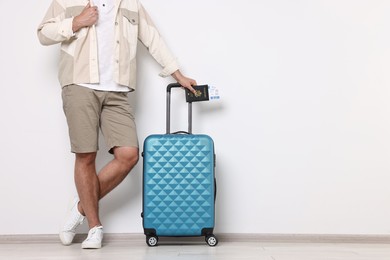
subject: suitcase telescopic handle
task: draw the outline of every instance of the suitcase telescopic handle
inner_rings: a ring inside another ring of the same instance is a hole
[[[166,134],[170,134],[171,108],[171,92],[172,88],[182,88],[182,86],[178,83],[172,83],[167,86],[167,91],[166,110]],[[177,132],[178,133],[184,133],[191,134],[192,132],[192,103],[190,102],[188,102],[188,133],[183,131]]]

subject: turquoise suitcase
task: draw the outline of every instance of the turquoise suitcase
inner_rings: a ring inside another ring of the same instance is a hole
[[[143,152],[143,225],[146,242],[149,246],[156,246],[160,237],[183,237],[204,236],[208,245],[215,246],[219,242],[213,233],[215,222],[215,198],[216,194],[215,171],[215,159],[214,144],[212,138],[207,135],[199,134],[192,134],[192,102],[188,103],[189,132],[170,133],[170,104],[171,88],[182,87],[177,84],[170,84],[167,88],[167,129],[166,134],[157,134],[148,136],[144,141]]]

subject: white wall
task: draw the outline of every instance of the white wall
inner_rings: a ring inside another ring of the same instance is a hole
[[[210,134],[214,138],[218,159],[217,163],[218,187],[216,233],[362,234],[390,234],[390,76],[390,15],[390,2],[385,0],[240,0],[203,0],[191,1],[169,0],[142,0],[181,63],[183,72],[203,83],[218,86],[223,99],[219,102],[194,104],[194,132]],[[0,46],[1,81],[0,176],[0,234],[56,234],[70,198],[75,192],[73,181],[73,156],[69,151],[68,136],[57,77],[58,46],[44,47],[39,45],[35,31],[51,1],[0,1],[2,28]],[[165,132],[165,86],[173,80],[158,78],[159,66],[140,48],[138,91],[131,100],[135,101],[140,144],[148,134]],[[119,188],[102,201],[102,219],[107,233],[141,233],[141,162]],[[185,107],[176,95],[174,99],[173,128],[185,128]],[[98,168],[111,159],[103,145],[98,160]]]

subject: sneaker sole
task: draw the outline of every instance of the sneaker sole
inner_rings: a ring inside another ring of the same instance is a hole
[[[85,244],[83,243],[81,247],[83,248],[81,249],[100,249],[102,247],[101,243],[91,243]]]

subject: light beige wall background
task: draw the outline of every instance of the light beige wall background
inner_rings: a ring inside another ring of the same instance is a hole
[[[182,66],[182,71],[202,83],[219,87],[222,98],[219,102],[194,104],[194,132],[210,134],[216,140],[218,191],[216,233],[342,234],[390,234],[390,228],[390,46],[390,2],[383,0],[287,0],[259,1],[203,0],[191,1],[169,0],[142,0]],[[1,71],[0,118],[0,162],[0,234],[57,234],[69,200],[75,192],[73,184],[73,155],[69,153],[67,131],[57,79],[58,46],[44,47],[39,45],[35,31],[51,0],[35,1],[0,1],[1,15],[0,67]],[[136,108],[140,144],[148,134],[165,132],[165,86],[173,80],[158,78],[159,68],[142,47],[139,53],[138,90],[131,98]],[[140,163],[118,189],[101,202],[103,222],[107,233],[142,233],[141,202],[142,167]],[[185,105],[179,103],[182,93],[174,97],[173,128],[185,128]],[[102,142],[102,152],[98,159],[98,169],[110,159]]]

